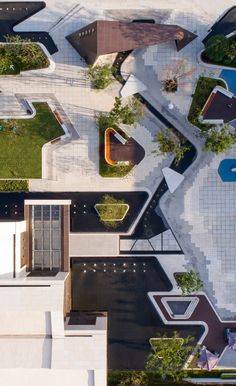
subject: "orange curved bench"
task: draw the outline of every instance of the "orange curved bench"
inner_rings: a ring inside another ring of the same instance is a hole
[[[109,164],[113,166],[116,166],[117,164],[117,162],[111,159],[110,156],[110,134],[111,134],[115,135],[116,131],[112,128],[107,128],[105,131],[104,135],[105,145],[104,153],[105,157],[105,161]]]

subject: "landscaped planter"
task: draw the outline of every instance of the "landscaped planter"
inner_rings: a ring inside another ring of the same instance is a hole
[[[172,93],[177,91],[178,89],[178,83],[177,78],[173,78],[171,79],[167,79],[163,82],[164,84],[164,91],[169,92],[167,93]]]
[[[114,129],[112,128],[107,128],[105,131],[104,135],[105,147],[105,161],[110,165],[115,166],[119,166],[123,165],[127,166],[131,165],[129,161],[116,161],[111,159],[110,148],[110,136],[111,134],[115,136],[120,142],[120,143],[124,144],[127,142],[126,138],[125,138]]]
[[[48,51],[43,44],[36,42],[1,42],[0,45],[0,51],[1,53],[1,48],[8,47],[6,46],[28,45],[32,44],[39,47],[38,48],[40,53],[40,49],[42,53],[42,58],[44,55],[45,62],[45,66],[40,67],[36,67],[28,68],[24,68],[24,66],[21,67],[23,68],[16,68],[16,65],[14,65],[14,59],[12,64],[7,62],[7,58],[6,61],[6,65],[9,66],[9,71],[5,70],[5,71],[0,72],[0,75],[7,76],[17,75],[21,73],[30,73],[34,74],[41,73],[50,73],[54,71],[55,69],[55,62],[53,61],[51,56]],[[1,54],[3,60],[4,56],[5,55]],[[15,56],[17,57],[17,52]]]
[[[232,67],[228,65],[224,65],[220,64],[212,63],[208,61],[207,62],[205,61],[204,60],[202,56],[205,51],[206,50],[202,50],[198,55],[198,62],[204,66],[210,68],[223,69],[221,70],[225,69],[232,70],[236,71],[236,67]]]
[[[108,222],[116,222],[124,220],[125,217],[129,209],[129,205],[127,204],[96,204],[95,207],[95,209],[97,213],[101,220],[101,221]],[[107,217],[102,215],[103,209],[105,209],[106,208],[110,208],[110,216],[108,215]],[[114,217],[111,217],[112,212],[114,213]]]

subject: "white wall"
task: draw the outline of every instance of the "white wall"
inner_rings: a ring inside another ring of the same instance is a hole
[[[13,261],[14,257],[13,240],[13,236],[16,235],[16,241],[15,248],[16,256],[15,254],[16,262],[16,271],[20,271],[21,249],[21,233],[25,231],[26,227],[26,221],[20,222],[0,222],[0,275],[4,275],[9,274],[9,277],[12,277],[13,271]]]

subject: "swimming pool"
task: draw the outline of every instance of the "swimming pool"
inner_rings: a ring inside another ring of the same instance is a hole
[[[225,81],[227,83],[229,91],[231,91],[235,96],[236,94],[236,70],[222,70],[219,77]]]
[[[236,159],[226,159],[221,161],[218,170],[218,172],[222,181],[225,182],[236,182],[236,172],[232,171],[232,167],[236,169]]]

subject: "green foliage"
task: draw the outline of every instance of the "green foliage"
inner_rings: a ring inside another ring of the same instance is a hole
[[[177,332],[174,332],[173,336],[168,339],[166,335],[161,336],[156,339],[151,339],[152,351],[147,357],[146,370],[154,371],[160,374],[160,376],[164,379],[167,377],[177,381],[185,376],[185,372],[183,369],[184,364],[193,349],[191,342],[193,341],[193,337],[180,338]]]
[[[103,89],[105,88],[112,83],[113,79],[113,68],[107,64],[103,65],[94,65],[96,66],[89,65],[88,68],[88,73],[87,71],[88,76],[91,80],[92,84],[95,89]]]
[[[28,38],[23,38],[19,35],[5,35],[4,37],[6,42],[9,43],[29,43],[32,41]]]
[[[119,381],[118,386],[146,386],[147,384],[147,376],[145,372],[144,371],[140,372],[136,371],[131,371],[133,372],[127,372],[127,374],[121,378],[120,383]]]
[[[0,75],[14,75],[19,73],[22,71],[37,69],[45,68],[49,66],[49,62],[46,56],[39,45],[31,42],[22,40],[21,38],[16,36],[12,37],[6,37],[6,41],[12,44],[0,45]]]
[[[114,228],[118,227],[123,219],[125,214],[126,214],[128,205],[126,204],[124,200],[117,199],[110,195],[106,194],[103,197],[101,202],[95,205],[95,207],[97,211],[101,221],[105,226]],[[113,221],[116,220],[118,221]]]
[[[207,57],[211,60],[216,63],[220,63],[227,55],[229,51],[230,48],[229,41],[224,35],[217,35],[210,37],[207,41],[205,45],[205,53]]]
[[[198,127],[203,131],[207,130],[212,127],[212,125],[202,124],[198,119],[202,109],[210,94],[215,87],[218,86],[225,88],[225,83],[222,81],[217,79],[205,77],[199,77],[198,81],[193,98],[191,106],[189,112],[188,116],[188,120],[194,125]]]
[[[199,291],[203,288],[203,283],[200,278],[198,273],[191,270],[189,272],[185,272],[178,274],[175,276],[178,288],[180,288],[182,292],[182,295],[186,295],[194,293],[196,293]]]
[[[172,129],[162,129],[156,134],[155,141],[157,141],[159,145],[159,153],[164,155],[168,154],[172,154],[174,155],[176,164],[178,164],[184,156],[185,152],[189,150],[189,147],[185,145],[185,139],[181,137],[174,133]],[[158,150],[157,153],[158,155]]]
[[[160,374],[155,371],[144,371],[124,370],[120,371],[116,370],[108,370],[108,386],[119,386],[121,382],[125,382],[125,379],[127,379],[127,386],[129,385],[128,380],[131,379],[130,386],[132,386],[132,379],[137,377],[137,378],[143,375],[145,385],[150,386],[161,386],[165,385],[174,386],[172,385],[181,386],[185,386],[190,384],[184,381],[180,380],[173,383],[173,379],[167,376],[164,380]],[[226,372],[221,370],[216,370],[214,369],[210,371],[204,370],[186,370],[185,373],[186,377],[201,378],[218,378],[222,376],[222,374]],[[235,375],[235,370],[227,370],[230,378],[230,373]],[[208,383],[211,385],[214,383]],[[234,377],[231,375],[232,379]]]
[[[22,191],[29,191],[28,180],[0,180],[0,191],[13,191],[17,192]]]
[[[36,116],[29,119],[16,119],[12,120],[0,119],[0,178],[41,178],[42,146],[49,141],[62,135],[64,132],[61,126],[58,122],[47,103],[38,102],[33,104],[36,110]]]
[[[206,139],[205,144],[205,150],[210,151],[211,151],[217,154],[223,152],[230,149],[236,142],[236,134],[235,132],[231,132],[229,128],[226,125],[222,128],[212,129],[205,133],[204,135]]]
[[[206,62],[208,62],[214,64],[219,64],[219,65],[235,67],[236,65],[236,37],[234,36],[227,38],[225,36],[221,35],[217,35],[212,37],[207,41],[205,50],[202,54],[202,59]],[[207,48],[208,44],[209,46],[207,51]],[[210,55],[209,53],[208,49],[209,51],[210,49]],[[215,53],[216,50],[216,55]]]
[[[122,101],[121,97],[116,97],[115,100],[114,105],[109,115],[114,118],[114,120],[117,124],[121,123],[129,125],[132,125],[138,121],[143,115],[143,110],[142,103],[136,98],[131,98],[131,99],[128,104],[124,105],[122,105]]]

